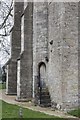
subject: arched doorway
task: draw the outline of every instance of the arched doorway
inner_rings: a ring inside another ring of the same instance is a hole
[[[43,63],[41,63],[39,67],[39,75],[40,85],[41,89],[45,87],[46,74],[46,65]]]
[[[41,62],[39,65],[39,96],[40,102],[40,106],[47,107],[51,106],[51,102],[50,95],[48,89],[48,87],[46,85],[46,78],[47,80],[46,75],[46,66],[44,62]]]

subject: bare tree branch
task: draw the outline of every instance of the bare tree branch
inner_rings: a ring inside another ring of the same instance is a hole
[[[11,15],[11,11],[14,9],[12,8],[13,0],[9,9],[9,11],[6,17],[3,22],[0,26],[0,29],[2,29],[2,28],[6,22],[7,18],[8,20],[9,15]]]
[[[3,1],[4,2],[0,2],[0,53],[1,57],[0,58],[0,62],[2,62],[8,60],[8,59],[10,56],[10,49],[11,51],[10,46],[11,48],[10,43],[10,32],[13,26],[12,21],[13,17],[12,13],[13,7],[13,0],[12,0],[11,4],[10,1],[7,5],[7,3]]]

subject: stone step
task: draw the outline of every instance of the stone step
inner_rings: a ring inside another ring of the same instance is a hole
[[[41,98],[44,99],[50,99],[50,96],[49,95],[45,95],[41,94]]]
[[[41,103],[51,103],[51,100],[49,99],[41,99]]]
[[[43,87],[41,90],[40,97],[41,95],[40,106],[45,107],[50,107],[51,106],[51,102],[50,95],[48,89],[49,88]]]
[[[49,95],[49,92],[42,90],[41,91],[42,94],[46,94]]]
[[[41,103],[40,106],[43,107],[51,107],[51,103]]]

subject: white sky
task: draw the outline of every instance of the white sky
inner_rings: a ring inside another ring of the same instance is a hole
[[[5,64],[10,57],[10,55],[9,55],[4,51],[2,46],[1,45],[0,43],[0,64],[3,65]],[[6,9],[7,9],[5,5],[4,4],[4,9],[3,8],[0,4],[0,26],[3,21],[2,16],[1,10],[2,11],[5,9],[5,13],[7,16],[8,12]],[[10,49],[10,47],[8,47],[8,45],[10,42],[10,37],[5,37],[5,38],[4,42],[7,49]],[[3,1],[8,5],[10,6],[10,2],[11,4],[10,0],[0,0],[2,2]],[[4,34],[4,30],[0,29],[0,34]],[[7,23],[11,22],[12,21],[10,17],[9,20],[9,22],[7,20]],[[0,41],[3,41],[2,37],[0,35]],[[7,28],[10,29],[12,28]]]

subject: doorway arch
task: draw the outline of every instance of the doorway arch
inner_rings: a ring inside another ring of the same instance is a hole
[[[39,65],[39,80],[40,86],[41,88],[45,86],[46,74],[46,66],[44,62],[41,62]]]
[[[45,107],[51,106],[51,101],[49,92],[48,88],[46,84],[46,78],[47,80],[46,75],[46,64],[43,62],[41,62],[38,67],[39,73],[38,72],[39,76],[39,86],[38,84],[39,88],[39,96],[40,102],[40,106],[44,106],[42,107],[46,106]]]

